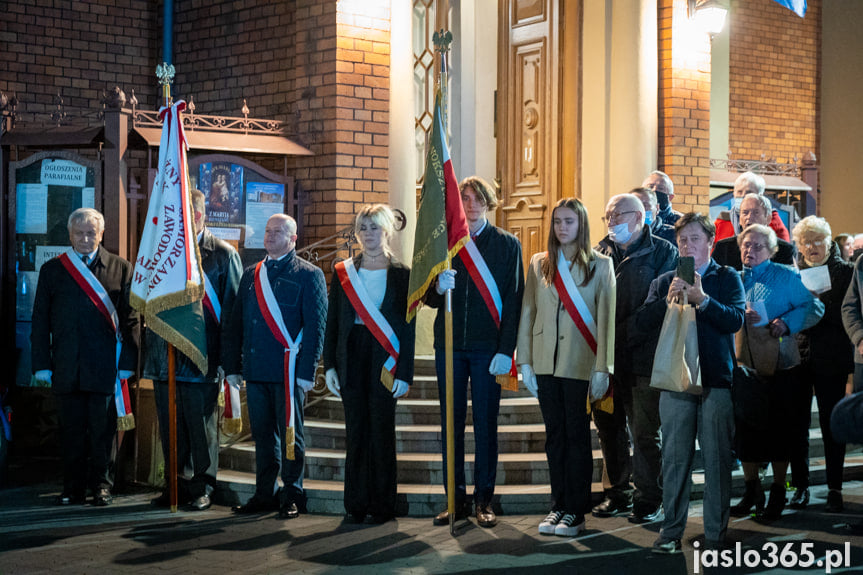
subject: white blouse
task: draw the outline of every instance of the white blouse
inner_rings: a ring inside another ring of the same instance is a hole
[[[363,268],[359,268],[358,273],[361,282],[376,308],[380,309],[386,292],[387,274],[388,269],[370,270]],[[355,324],[363,325],[362,319],[357,315],[355,319]]]

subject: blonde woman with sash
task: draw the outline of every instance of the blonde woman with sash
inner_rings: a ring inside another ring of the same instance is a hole
[[[394,259],[388,244],[394,232],[394,215],[386,205],[377,204],[364,206],[356,216],[354,232],[363,250],[358,255],[337,263],[329,294],[329,307],[323,357],[327,387],[333,395],[342,399],[345,412],[346,454],[344,498],[346,513],[345,522],[382,524],[395,516],[397,492],[395,426],[395,400],[407,393],[413,378],[415,324],[405,322],[410,269]]]
[[[518,335],[517,359],[526,387],[538,398],[546,428],[546,448],[551,484],[551,511],[538,527],[541,534],[573,537],[584,529],[586,512],[590,511],[593,462],[590,439],[588,401],[601,398],[608,390],[609,374],[613,371],[616,282],[611,259],[591,249],[587,210],[577,198],[564,198],[557,203],[552,213],[552,224],[548,239],[548,252],[533,255],[528,271]]]

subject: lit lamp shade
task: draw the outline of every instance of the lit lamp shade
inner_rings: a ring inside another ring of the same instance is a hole
[[[689,0],[688,5],[690,18],[697,27],[712,36],[722,31],[727,13],[727,9],[717,0]]]

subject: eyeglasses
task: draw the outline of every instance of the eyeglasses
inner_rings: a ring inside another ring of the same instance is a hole
[[[808,247],[820,247],[826,244],[824,240],[813,240],[815,241],[808,240],[804,240],[802,243],[803,246]]]
[[[741,250],[758,252],[767,247],[765,244],[760,244],[745,242],[741,246]]]
[[[612,225],[616,222],[620,221],[623,216],[634,213],[638,213],[638,211],[632,210],[634,211],[617,212],[610,214],[606,214],[602,219],[603,223],[607,225]]]

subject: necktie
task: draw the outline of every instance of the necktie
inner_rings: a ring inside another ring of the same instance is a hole
[[[82,261],[85,266],[88,266],[89,262],[89,256],[87,255],[82,255],[81,258]]]

